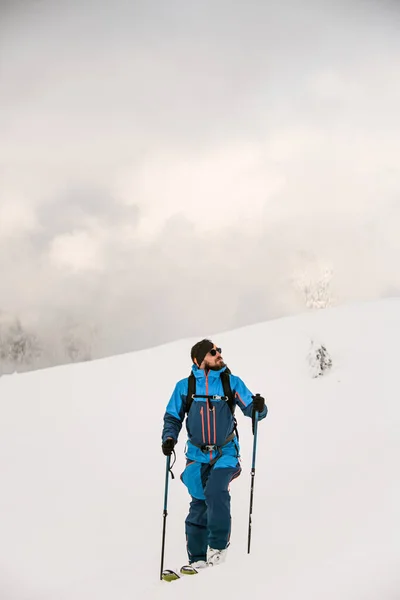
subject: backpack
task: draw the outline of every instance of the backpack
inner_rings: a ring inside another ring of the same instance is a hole
[[[224,396],[219,398],[226,401],[232,413],[234,425],[234,431],[236,435],[239,441],[239,435],[237,429],[237,422],[234,415],[236,406],[234,393],[231,388],[229,375],[232,373],[227,366],[226,368],[220,375],[224,392]],[[194,397],[212,399],[216,396],[208,395],[196,395],[196,379],[192,371],[188,378],[188,393],[186,399],[186,414],[189,413]]]

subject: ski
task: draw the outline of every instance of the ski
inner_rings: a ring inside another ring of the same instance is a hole
[[[180,575],[174,571],[172,570],[167,569],[162,571],[162,580],[169,582],[174,581],[178,579],[180,579]]]
[[[162,580],[169,582],[174,581],[181,578],[181,575],[193,575],[198,574],[199,571],[191,565],[185,565],[180,568],[179,574],[175,571],[167,569],[162,572]]]

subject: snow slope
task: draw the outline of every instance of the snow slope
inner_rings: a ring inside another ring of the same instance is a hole
[[[276,600],[400,600],[400,417],[398,376],[400,316],[400,300],[394,299],[375,303],[332,309],[264,323],[215,336],[232,371],[240,375],[253,391],[264,393],[270,410],[267,419],[260,424],[254,499],[252,549],[250,556],[246,554],[252,441],[251,422],[238,411],[243,473],[232,485],[233,532],[227,563],[195,577],[168,584],[158,580],[159,573],[165,463],[159,444],[164,410],[175,383],[190,371],[189,349],[194,340],[185,340],[140,352],[92,362],[0,378],[0,600],[126,600],[134,598],[192,600],[216,597],[242,598],[246,596]],[[189,497],[178,476],[183,469],[184,431],[177,447],[176,479],[170,482],[165,567],[175,567],[185,562],[184,523]],[[333,360],[333,369],[319,380],[310,377],[306,356],[312,339],[324,343]]]

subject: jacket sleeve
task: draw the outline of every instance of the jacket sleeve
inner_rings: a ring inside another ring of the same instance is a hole
[[[164,424],[162,434],[162,443],[169,437],[174,439],[176,443],[185,417],[185,404],[187,393],[187,390],[185,394],[185,380],[182,380],[176,385],[165,411],[164,418]]]
[[[240,378],[234,375],[230,375],[231,379],[231,387],[234,393],[236,403],[240,408],[245,416],[252,417],[253,407],[253,395],[244,383]],[[262,420],[266,417],[268,412],[266,403],[263,411],[258,414],[258,420]]]

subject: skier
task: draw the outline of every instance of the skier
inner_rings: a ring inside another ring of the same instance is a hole
[[[253,396],[241,379],[231,373],[223,359],[220,348],[207,339],[202,339],[191,348],[192,374],[177,383],[166,409],[162,434],[162,450],[165,456],[170,456],[177,441],[185,416],[188,439],[185,450],[186,466],[181,478],[191,496],[189,512],[185,521],[185,528],[189,566],[182,568],[181,573],[196,573],[197,569],[219,564],[225,560],[231,532],[230,498],[229,483],[241,473],[239,446],[235,419],[233,413],[237,404],[245,415],[253,418],[257,411],[259,421],[267,416],[267,409],[263,396]]]

